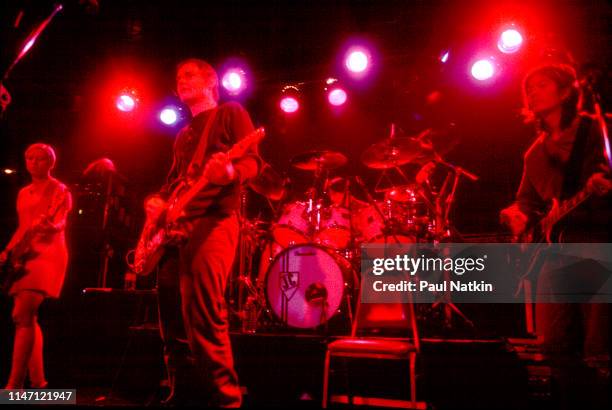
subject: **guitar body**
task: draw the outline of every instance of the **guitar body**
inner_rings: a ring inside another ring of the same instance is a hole
[[[141,267],[135,272],[139,275],[144,276],[151,274],[155,270],[164,254],[165,254],[165,244],[161,244],[156,246],[149,250],[145,257],[143,257]]]
[[[528,229],[522,234],[521,234],[518,242],[523,243],[545,243],[550,244],[554,242],[558,242],[561,235],[561,230],[558,225],[559,220],[551,224],[549,216],[557,213],[559,208],[559,202],[557,199],[553,199],[546,216]]]
[[[519,237],[520,243],[538,243],[541,245],[533,248],[531,254],[528,258],[527,268],[523,278],[529,277],[533,272],[538,271],[542,267],[543,261],[540,256],[544,250],[548,249],[550,244],[554,242],[561,242],[565,229],[563,220],[592,195],[592,190],[586,187],[569,199],[560,202],[558,199],[553,199],[548,211],[544,217]]]
[[[0,268],[0,292],[7,294],[13,283],[22,278],[26,273],[25,265],[27,261],[35,258],[38,254],[29,246],[25,246],[21,249],[13,249],[9,251],[7,259]]]
[[[28,261],[33,259],[39,254],[33,249],[32,245],[37,233],[35,224],[28,228],[17,241],[15,245],[8,251],[7,259],[0,268],[0,292],[8,293],[12,285],[26,274],[25,266]],[[57,215],[66,197],[66,193],[64,193],[52,203],[48,212],[44,219],[51,220]]]

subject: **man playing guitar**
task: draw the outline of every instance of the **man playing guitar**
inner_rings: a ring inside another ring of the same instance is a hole
[[[205,177],[208,182],[185,207],[180,221],[182,241],[175,249],[165,256],[158,277],[161,328],[167,354],[169,344],[179,344],[172,338],[180,338],[182,331],[172,305],[177,300],[172,295],[173,281],[178,281],[185,335],[202,382],[199,392],[204,395],[203,401],[214,407],[240,407],[241,395],[233,362],[228,326],[227,308],[224,296],[226,285],[234,259],[239,229],[237,213],[240,202],[240,186],[247,180],[257,175],[260,162],[254,147],[232,161],[226,151],[254,130],[249,114],[238,103],[227,103],[219,106],[218,78],[214,69],[203,60],[192,58],[180,62],[177,67],[176,82],[178,96],[189,108],[193,117],[190,123],[179,132],[174,147],[174,162],[168,178],[168,184],[163,187],[159,196],[150,198],[146,206],[153,206],[170,193],[176,193],[182,184]]]
[[[533,241],[533,235],[525,235],[533,226],[544,225],[538,221],[552,220],[560,234],[543,234],[554,242],[610,242],[611,203],[610,194],[612,183],[605,159],[601,135],[596,122],[588,116],[579,114],[580,91],[574,70],[567,65],[546,65],[531,71],[524,80],[523,91],[527,117],[534,121],[538,132],[537,138],[525,154],[522,179],[514,204],[501,211],[501,221],[509,227],[513,235],[523,242]],[[579,368],[592,375],[597,373],[598,382],[609,377],[608,320],[608,305],[592,303],[536,303],[536,331],[543,341],[543,348],[551,360],[554,378],[559,387],[560,399],[567,405],[586,392],[575,385],[577,380],[585,381],[589,377],[579,377],[575,372]],[[545,265],[538,278],[537,295],[555,294],[552,276],[553,268]],[[562,218],[553,218],[556,209],[546,210],[550,201],[573,204],[572,198],[580,198],[580,204]],[[573,330],[577,326],[583,329],[578,333]],[[571,359],[582,356],[581,361]]]

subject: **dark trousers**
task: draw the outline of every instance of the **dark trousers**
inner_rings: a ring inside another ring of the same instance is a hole
[[[180,248],[176,255],[169,255],[161,269],[159,283],[165,285],[165,289],[159,289],[160,313],[160,321],[165,352],[169,366],[180,364],[184,355],[185,340],[189,347],[189,351],[198,371],[202,387],[199,391],[203,396],[204,403],[216,407],[239,407],[241,403],[241,394],[234,366],[229,334],[228,313],[225,298],[225,289],[235,256],[239,229],[237,216],[233,215],[228,217],[208,217],[195,220],[191,227],[188,242]],[[181,316],[184,327],[174,319]],[[176,284],[177,275],[179,287],[172,288],[172,283]],[[177,310],[179,298],[182,316]],[[174,277],[169,271],[178,272]]]
[[[553,303],[554,297],[546,296],[565,292],[569,289],[576,289],[588,280],[591,269],[581,270],[593,267],[587,264],[577,265],[578,270],[571,268],[545,265],[538,280],[537,292],[546,303],[536,303],[536,320],[537,332],[543,340],[543,349],[550,361],[553,379],[557,388],[556,394],[561,408],[599,408],[609,403],[608,391],[610,358],[609,351],[609,335],[610,305],[603,303]],[[594,293],[593,288],[588,293]]]
[[[160,334],[162,339],[164,352],[164,360],[169,378],[173,379],[177,372],[187,373],[192,361],[189,345],[184,326],[182,315],[179,279],[179,253],[177,248],[168,248],[163,258],[160,262],[157,278],[158,313],[159,318]]]

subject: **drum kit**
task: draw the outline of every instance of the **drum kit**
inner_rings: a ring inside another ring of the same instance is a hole
[[[314,330],[350,329],[353,308],[359,291],[359,262],[361,245],[370,243],[409,244],[421,242],[450,241],[453,229],[448,217],[459,179],[463,176],[476,180],[476,176],[443,160],[440,153],[446,151],[433,146],[430,130],[413,137],[396,137],[393,125],[390,136],[372,145],[364,151],[360,159],[365,166],[381,173],[372,195],[359,176],[346,178],[333,175],[347,163],[347,157],[339,152],[327,150],[305,152],[291,159],[292,168],[307,172],[310,177],[309,189],[296,200],[291,200],[287,181],[268,165],[264,166],[258,177],[250,183],[250,188],[267,199],[277,209],[272,221],[246,218],[247,196],[243,195],[239,265],[236,276],[230,281],[230,303],[243,332],[250,333],[261,329]],[[408,178],[401,167],[414,163],[423,170],[432,170],[437,167],[447,168],[446,179],[437,192],[427,183]],[[402,177],[401,182],[382,183],[391,169]]]

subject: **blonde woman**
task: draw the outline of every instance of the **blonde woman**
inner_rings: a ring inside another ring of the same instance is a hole
[[[67,215],[71,208],[71,196],[66,186],[51,176],[56,160],[55,150],[49,145],[38,143],[29,146],[25,152],[25,163],[33,182],[19,191],[17,202],[17,210],[19,218],[19,225],[8,245],[0,255],[0,262],[9,262],[21,252],[20,263],[22,267],[21,272],[8,287],[8,293],[13,299],[12,319],[15,325],[15,336],[11,370],[6,389],[19,389],[24,387],[26,376],[29,376],[30,388],[45,388],[48,384],[44,375],[43,356],[43,335],[37,320],[39,307],[45,298],[58,298],[62,289],[68,258],[64,232]]]

